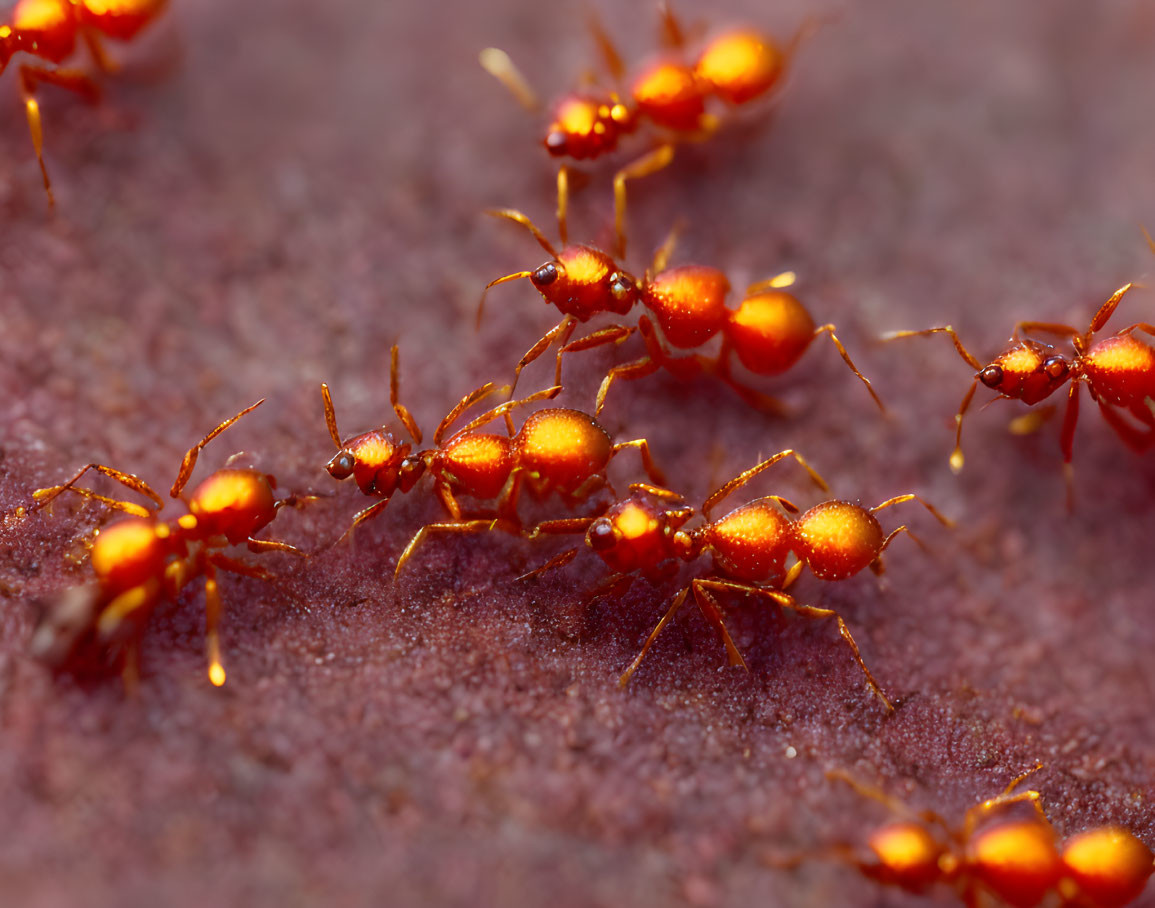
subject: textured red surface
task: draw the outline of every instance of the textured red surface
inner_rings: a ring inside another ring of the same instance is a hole
[[[970,373],[942,338],[877,347],[878,331],[951,322],[980,356],[996,352],[1016,318],[1085,321],[1112,289],[1153,269],[1136,224],[1155,225],[1154,9],[1149,2],[1024,4],[882,0],[856,6],[808,43],[773,122],[682,153],[671,170],[637,185],[630,202],[634,268],[680,215],[689,221],[676,259],[722,266],[736,286],[793,267],[816,319],[831,320],[896,416],[883,421],[830,348],[815,347],[793,375],[766,384],[798,410],[795,419],[767,421],[716,386],[656,378],[616,389],[604,422],[623,437],[647,435],[674,482],[693,498],[787,444],[806,453],[843,497],[874,501],[917,490],[959,521],[951,534],[914,509],[903,515],[933,547],[932,559],[900,539],[883,580],[799,584],[800,598],[841,610],[899,713],[885,717],[831,627],[735,608],[731,627],[752,671],[732,672],[706,624],[687,608],[624,695],[615,684],[668,595],[641,585],[620,601],[580,610],[580,591],[601,576],[590,556],[533,588],[511,581],[550,552],[503,537],[442,540],[425,548],[397,588],[387,578],[408,535],[438,511],[423,495],[397,501],[354,541],[301,565],[274,555],[277,585],[228,579],[224,644],[230,684],[218,692],[203,679],[200,595],[188,595],[147,632],[140,699],[127,703],[117,680],[87,686],[53,678],[23,655],[35,612],[30,604],[85,577],[78,537],[106,518],[97,507],[3,523],[0,561],[0,884],[7,904],[542,904],[891,904],[903,901],[836,865],[818,862],[788,873],[763,866],[762,855],[861,837],[884,813],[823,779],[835,767],[953,816],[1039,758],[1046,807],[1063,834],[1111,820],[1155,843],[1155,619],[1148,590],[1155,467],[1124,449],[1088,405],[1076,439],[1077,514],[1064,511],[1055,424],[1026,439],[1005,434],[1006,405],[971,416],[963,475],[949,474],[950,420]],[[118,83],[98,111],[45,94],[46,133],[60,211],[47,217],[11,73],[4,83],[0,147],[0,514],[94,458],[167,484],[184,449],[209,426],[263,395],[270,401],[206,452],[203,471],[242,448],[292,490],[331,490],[318,382],[330,382],[345,432],[374,424],[387,413],[388,346],[401,340],[404,399],[427,426],[476,383],[500,378],[552,319],[527,284],[499,288],[480,336],[470,320],[480,286],[500,273],[541,263],[532,239],[480,215],[485,206],[514,205],[550,227],[552,175],[531,121],[475,65],[482,45],[506,46],[546,93],[564,88],[592,58],[578,9],[503,2],[444,6],[287,0],[276,7],[220,2],[182,3],[140,54],[183,52],[177,71],[157,84]],[[311,548],[335,537],[364,501],[342,486],[335,497],[277,522],[278,535]],[[607,241],[611,216],[605,171],[576,201],[575,236]],[[695,13],[793,29],[808,8],[735,2]],[[586,407],[610,356],[590,354],[568,366],[566,403]],[[651,46],[652,9],[612,10],[617,34]],[[1152,293],[1129,298],[1117,321],[1151,320]],[[773,489],[809,505],[815,496],[784,468]],[[533,367],[526,389],[548,382],[548,367]],[[613,473],[621,484],[636,478],[628,460]]]

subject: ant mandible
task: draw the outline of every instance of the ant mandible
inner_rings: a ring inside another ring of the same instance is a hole
[[[448,430],[464,411],[496,389],[491,382],[465,396],[442,420],[434,435],[434,447],[413,454],[408,443],[400,443],[384,428],[341,440],[328,387],[322,384],[327,426],[338,451],[325,467],[337,481],[353,476],[363,493],[383,499],[358,513],[347,533],[385,508],[394,491],[408,492],[426,472],[434,478],[434,491],[451,517],[451,522],[430,524],[420,529],[403,551],[395,570],[396,576],[427,535],[442,531],[472,533],[500,526],[515,532],[521,530],[515,509],[523,483],[539,498],[554,490],[572,507],[606,483],[605,471],[611,459],[626,448],[638,448],[646,472],[658,483],[665,479],[653,461],[646,438],[616,442],[594,418],[575,409],[545,408],[530,415],[515,435],[508,413],[515,408],[555,397],[562,389],[557,385],[521,399],[508,401],[480,415],[446,439]],[[391,358],[391,398],[395,410],[417,444],[421,443],[420,431],[398,398],[398,351],[395,345]],[[457,499],[459,495],[498,502],[496,509],[481,516],[467,516]],[[502,416],[508,422],[506,435],[476,431]]]
[[[626,182],[656,173],[671,164],[677,144],[706,140],[716,133],[725,120],[707,111],[707,103],[714,98],[733,110],[765,96],[781,82],[800,44],[818,27],[818,20],[808,20],[784,48],[770,36],[751,29],[730,29],[709,40],[691,64],[685,60],[686,33],[667,3],[661,3],[662,43],[670,52],[643,67],[624,90],[626,67],[606,28],[592,15],[588,24],[605,66],[617,88],[613,90],[588,89],[566,95],[556,104],[542,144],[553,158],[596,159],[615,150],[622,138],[648,121],[657,131],[659,145],[614,173],[615,223],[618,256],[625,256]],[[483,68],[500,81],[529,112],[538,113],[541,108],[539,98],[505,52],[495,48],[485,48],[478,57]],[[569,190],[569,169],[563,164],[557,173],[558,213],[562,244],[566,243],[566,219]]]
[[[627,315],[639,301],[653,315],[641,314],[637,327],[648,351],[641,359],[611,368],[598,391],[594,413],[599,416],[613,382],[640,378],[664,368],[684,381],[704,372],[718,377],[754,408],[773,413],[783,413],[781,402],[744,384],[733,373],[731,361],[735,355],[744,367],[758,375],[779,375],[793,367],[817,337],[827,334],[847,366],[862,382],[881,411],[886,409],[869,381],[854,364],[831,323],[817,326],[803,304],[785,289],[793,284],[796,276],[790,272],[750,285],[736,310],[725,305],[730,283],[719,269],[698,265],[667,266],[676,241],[676,229],[656,252],[651,265],[640,282],[602,251],[589,245],[567,245],[559,253],[536,225],[522,212],[504,208],[486,212],[525,227],[552,259],[532,271],[514,272],[487,283],[477,310],[479,322],[488,290],[503,283],[528,278],[544,299],[562,313],[564,318],[529,349],[515,367],[513,388],[524,368],[559,343],[555,367],[555,384],[560,384],[563,357],[567,354],[625,341],[635,329],[621,324],[609,325],[575,341],[569,341],[578,324],[604,312]],[[693,350],[721,333],[721,348],[714,359],[700,354],[676,355],[668,349]]]
[[[720,634],[732,665],[746,666],[725,625],[716,593],[734,592],[762,597],[808,618],[834,619],[873,691],[890,712],[893,708],[864,663],[848,626],[834,610],[798,604],[786,591],[806,566],[822,580],[842,580],[869,566],[878,573],[882,572],[881,555],[901,532],[911,533],[904,524],[886,536],[874,515],[878,510],[916,499],[947,526],[950,522],[928,503],[913,493],[896,497],[869,509],[844,501],[830,500],[802,512],[784,497],[773,495],[754,500],[715,520],[709,512],[740,487],[785,458],[794,457],[820,489],[829,490],[825,481],[797,452],[787,448],[738,475],[709,496],[700,510],[706,523],[688,531],[683,527],[697,512],[676,492],[639,484],[630,487],[634,494],[615,504],[602,516],[544,522],[529,534],[531,538],[543,533],[585,533],[585,542],[613,572],[590,598],[623,594],[637,574],[654,583],[668,578],[678,561],[692,561],[708,550],[714,557],[714,574],[694,579],[678,593],[636,657],[619,679],[626,686],[661,632],[692,593],[704,617]],[[572,548],[524,577],[530,578],[570,562],[578,551]],[[787,570],[786,561],[792,553],[799,560]]]
[[[1053,828],[1040,805],[1041,794],[1034,790],[1015,791],[1025,779],[1041,768],[1041,764],[1015,778],[1002,793],[970,807],[957,828],[932,811],[915,812],[906,805],[838,770],[827,773],[829,778],[847,783],[859,794],[882,803],[900,818],[871,833],[864,852],[850,845],[831,848],[832,856],[850,863],[868,878],[918,894],[940,883],[954,888],[967,906],[976,906],[985,892],[1016,908],[1033,908],[1054,892],[1067,904],[1096,908],[1120,908],[1140,896],[1153,869],[1153,852],[1128,830],[1113,826],[1093,828],[1070,838],[1060,847]],[[1030,805],[1033,815],[993,822],[999,815],[1017,803]],[[770,859],[769,864],[782,868],[796,866],[805,858]]]
[[[4,71],[14,54],[22,52],[53,65],[21,63],[18,67],[26,117],[50,207],[55,203],[43,154],[43,135],[41,117],[36,91],[41,84],[54,85],[94,102],[100,97],[99,85],[91,76],[77,69],[66,69],[59,66],[75,54],[78,37],[83,40],[98,68],[105,73],[114,72],[117,66],[108,56],[103,44],[104,37],[128,42],[160,15],[168,0],[118,0],[114,4],[103,0],[18,0],[13,9],[10,24],[0,26],[0,75]]]
[[[184,502],[187,512],[167,521],[158,517],[165,500],[139,477],[102,464],[89,463],[61,485],[36,490],[29,514],[46,506],[64,492],[71,492],[131,515],[99,532],[89,556],[96,583],[71,589],[48,606],[30,644],[33,654],[56,670],[80,668],[123,652],[123,675],[127,686],[135,686],[139,668],[139,641],[145,625],[162,598],[173,598],[196,577],[205,577],[206,649],[210,683],[222,686],[227,678],[221,660],[218,625],[222,607],[217,576],[218,570],[268,580],[273,576],[263,568],[226,556],[219,550],[243,543],[254,553],[277,551],[306,554],[286,542],[254,538],[256,534],[273,521],[282,506],[300,504],[300,498],[275,499],[275,477],[254,470],[226,468],[211,473],[186,499],[182,494],[194,470],[200,451],[212,440],[261,404],[261,400],[220,424],[186,452],[169,495]],[[102,495],[75,484],[89,471],[103,474],[150,500],[147,506]]]
[[[1142,322],[1127,326],[1111,336],[1097,340],[1093,336],[1104,328],[1125,295],[1137,285],[1129,282],[1115,291],[1100,307],[1084,332],[1065,324],[1029,321],[1018,322],[1013,328],[1009,346],[985,367],[965,348],[951,325],[915,331],[894,331],[883,336],[885,340],[942,333],[950,337],[959,355],[977,372],[956,414],[956,444],[950,456],[951,469],[959,473],[964,461],[961,446],[962,421],[979,383],[998,393],[996,399],[1015,399],[1032,406],[1046,399],[1070,381],[1060,438],[1069,503],[1072,495],[1072,456],[1074,433],[1079,411],[1079,389],[1084,383],[1108,424],[1131,450],[1142,454],[1155,443],[1155,347],[1133,336],[1136,330],[1155,336],[1155,326]],[[1022,335],[1037,332],[1052,334],[1072,339],[1073,356],[1057,351],[1055,347]],[[1119,410],[1126,410],[1139,425],[1128,421]]]

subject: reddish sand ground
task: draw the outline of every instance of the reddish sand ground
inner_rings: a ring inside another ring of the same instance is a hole
[[[730,671],[706,622],[686,608],[625,694],[615,683],[672,593],[639,585],[623,599],[581,609],[582,592],[603,575],[592,555],[533,587],[513,578],[557,550],[498,536],[431,543],[397,587],[388,578],[403,542],[438,511],[430,495],[409,495],[346,545],[302,563],[269,555],[278,583],[227,579],[226,688],[213,690],[203,676],[200,593],[188,594],[147,631],[140,698],[127,702],[117,678],[88,686],[53,677],[25,656],[36,601],[86,577],[79,537],[108,519],[102,508],[71,506],[2,527],[0,558],[0,886],[9,905],[396,904],[479,905],[857,905],[906,903],[834,863],[770,870],[763,856],[861,838],[886,812],[824,779],[836,767],[952,817],[1040,759],[1036,785],[1061,833],[1118,821],[1155,845],[1155,617],[1149,593],[1155,466],[1125,449],[1086,400],[1076,446],[1077,513],[1065,511],[1056,421],[1026,439],[1006,434],[1009,404],[971,415],[962,476],[948,472],[951,420],[971,373],[942,337],[887,346],[871,342],[882,330],[952,323],[978,355],[994,354],[1018,318],[1084,322],[1115,287],[1154,270],[1137,224],[1155,225],[1155,7],[1147,3],[880,0],[853,8],[807,43],[773,121],[682,152],[670,170],[635,186],[630,222],[635,270],[679,216],[687,223],[677,260],[720,265],[738,286],[791,267],[816,318],[831,321],[894,412],[884,421],[826,343],[815,348],[791,376],[759,383],[795,408],[790,420],[759,417],[720,386],[659,377],[614,390],[604,423],[621,437],[648,436],[675,485],[695,500],[760,457],[791,445],[809,456],[841,496],[872,502],[918,490],[959,522],[946,532],[918,508],[884,514],[887,528],[908,520],[933,549],[932,558],[899,539],[882,583],[869,574],[838,585],[802,580],[798,596],[844,613],[879,681],[902,706],[885,716],[831,627],[735,607],[731,625],[751,672]],[[559,11],[509,2],[429,7],[345,0],[254,5],[184,2],[132,57],[140,70],[176,51],[182,60],[163,78],[118,81],[99,110],[44,92],[46,140],[60,205],[47,217],[13,76],[4,79],[0,186],[0,514],[94,458],[135,472],[166,489],[184,449],[217,421],[264,395],[269,403],[205,451],[202,472],[242,449],[290,489],[336,495],[277,522],[274,534],[314,549],[338,535],[364,499],[320,470],[330,452],[317,384],[331,383],[343,430],[370,427],[387,416],[388,346],[401,341],[404,398],[426,427],[475,384],[499,378],[554,319],[527,284],[499,288],[479,335],[471,315],[485,281],[543,260],[530,238],[481,214],[490,205],[521,207],[552,233],[552,172],[532,122],[475,64],[479,48],[506,46],[546,94],[564,89],[593,58],[578,3]],[[733,2],[689,13],[790,31],[809,8]],[[575,201],[574,237],[609,240],[608,166]],[[573,358],[564,402],[586,407],[605,368],[634,348]],[[652,48],[653,10],[647,2],[610,14],[618,38]],[[778,491],[808,505],[816,494],[788,467],[750,492]],[[1116,323],[1155,319],[1146,289],[1127,301]],[[612,468],[619,486],[638,477],[632,455]],[[527,390],[549,382],[544,364],[525,373]]]

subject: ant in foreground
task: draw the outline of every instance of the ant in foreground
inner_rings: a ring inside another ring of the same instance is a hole
[[[1155,326],[1142,322],[1129,325],[1111,336],[1097,340],[1093,336],[1104,328],[1125,295],[1136,285],[1130,282],[1119,288],[1101,305],[1084,333],[1069,325],[1045,322],[1025,321],[1015,324],[1008,347],[985,367],[963,345],[951,325],[915,331],[894,331],[883,336],[887,340],[941,333],[948,334],[960,356],[977,372],[956,414],[956,440],[950,459],[951,469],[958,473],[964,464],[961,446],[962,421],[979,383],[998,393],[997,399],[1015,399],[1032,406],[1051,396],[1063,385],[1070,382],[1060,439],[1069,504],[1072,500],[1072,447],[1079,410],[1079,389],[1084,383],[1108,424],[1131,450],[1141,454],[1155,445],[1155,347],[1133,336],[1137,330],[1155,336]],[[1073,355],[1058,351],[1054,346],[1020,335],[1039,332],[1071,338]],[[1137,424],[1128,420],[1119,410],[1126,410]]]
[[[970,808],[957,828],[932,811],[915,812],[902,803],[838,770],[828,773],[829,778],[845,782],[862,796],[881,802],[900,818],[878,829],[868,838],[865,851],[845,844],[832,849],[832,856],[850,863],[868,878],[918,894],[940,884],[953,887],[966,906],[977,906],[984,894],[992,895],[1015,908],[1033,908],[1054,892],[1064,904],[1086,908],[1121,908],[1140,896],[1152,872],[1155,858],[1145,844],[1122,827],[1096,827],[1057,843],[1053,827],[1040,806],[1040,793],[1033,790],[1014,791],[1028,777],[1041,768],[1041,764],[1015,778],[1002,793]],[[1028,804],[1033,812],[1030,816],[995,821],[998,815],[1017,804]],[[785,868],[799,865],[805,858],[770,859],[770,865]]]
[[[571,245],[559,252],[525,214],[508,208],[486,212],[525,227],[552,259],[534,270],[513,272],[487,284],[477,311],[480,320],[487,292],[494,286],[527,277],[545,300],[563,313],[563,319],[527,351],[515,368],[514,388],[523,368],[544,354],[554,343],[560,344],[555,366],[555,384],[560,384],[563,357],[570,353],[623,342],[635,329],[621,324],[608,325],[576,341],[569,341],[578,324],[606,311],[624,317],[639,302],[650,311],[639,318],[637,327],[648,352],[641,359],[611,368],[598,391],[594,413],[600,415],[608,392],[614,381],[638,379],[664,368],[684,381],[704,372],[716,376],[756,409],[781,415],[783,407],[779,401],[744,384],[733,374],[731,360],[735,355],[745,368],[758,375],[780,375],[794,366],[816,338],[826,333],[849,368],[860,379],[881,411],[886,409],[867,378],[857,369],[830,322],[818,327],[802,303],[786,290],[796,279],[791,272],[750,285],[736,310],[725,305],[730,283],[719,269],[697,265],[667,267],[677,237],[674,230],[659,249],[641,282],[620,267],[612,257],[593,246]],[[668,350],[694,350],[721,333],[721,348],[714,359],[700,354],[679,355]]]
[[[784,48],[770,36],[750,29],[730,29],[710,39],[692,62],[687,62],[685,31],[666,3],[661,3],[662,41],[668,52],[641,69],[624,90],[626,68],[606,29],[591,16],[590,28],[606,68],[617,88],[610,90],[591,88],[565,95],[556,105],[542,144],[554,158],[594,159],[615,151],[621,139],[646,122],[655,128],[658,146],[616,172],[614,177],[615,223],[619,257],[625,254],[626,181],[654,174],[671,164],[677,144],[709,140],[723,124],[724,118],[707,111],[707,103],[714,99],[733,111],[769,94],[781,81],[801,42],[817,27],[812,23],[805,24]],[[489,47],[480,53],[481,67],[498,79],[527,110],[537,114],[542,106],[534,91],[504,51]],[[558,174],[558,211],[562,243],[566,244],[566,217],[569,189],[569,170],[562,164]]]
[[[570,508],[606,484],[606,469],[611,459],[626,448],[638,448],[646,471],[656,483],[665,481],[652,459],[647,440],[639,439],[615,443],[607,431],[590,415],[569,408],[546,408],[527,416],[520,430],[514,433],[509,413],[514,408],[556,396],[562,388],[555,386],[522,399],[507,401],[474,419],[447,439],[445,434],[466,409],[495,390],[491,382],[464,397],[441,422],[434,436],[434,447],[413,454],[409,443],[398,443],[392,433],[382,428],[341,441],[328,388],[322,385],[327,426],[338,451],[326,467],[332,477],[339,480],[353,476],[363,493],[383,499],[357,514],[348,532],[383,509],[395,491],[409,492],[425,472],[433,476],[435,493],[452,519],[449,523],[430,524],[419,531],[402,552],[395,571],[397,575],[422,541],[432,532],[476,533],[499,526],[516,533],[522,529],[515,510],[523,484],[539,499],[555,491]],[[408,412],[398,400],[398,350],[392,349],[391,397],[395,411],[418,445],[422,436]],[[480,515],[466,515],[457,498],[460,494],[481,500],[498,500],[495,508]],[[506,435],[476,431],[501,416],[508,422]]]
[[[102,43],[105,38],[128,42],[161,14],[168,0],[18,0],[13,9],[10,24],[0,26],[0,75],[4,71],[14,54],[22,52],[53,65],[20,63],[19,75],[26,116],[50,208],[55,204],[43,153],[43,136],[40,109],[35,90],[42,84],[53,85],[74,93],[91,102],[99,100],[100,86],[91,76],[77,69],[60,68],[62,64],[75,54],[78,38],[84,42],[97,66],[104,73],[114,72],[117,66],[108,56]]]
[[[218,425],[186,453],[169,495],[184,502],[187,512],[166,521],[157,516],[165,500],[139,477],[101,464],[88,464],[63,484],[34,491],[35,504],[27,513],[37,511],[68,491],[132,515],[99,532],[89,555],[96,583],[70,589],[49,605],[30,642],[33,654],[53,668],[63,670],[102,667],[122,655],[125,684],[132,690],[139,676],[139,645],[144,626],[161,600],[174,597],[196,577],[205,577],[206,643],[209,679],[214,686],[224,685],[226,676],[221,660],[218,627],[222,606],[217,577],[217,569],[269,581],[273,576],[264,569],[227,556],[219,550],[243,543],[253,552],[282,551],[304,556],[304,552],[287,543],[254,537],[272,522],[282,506],[299,504],[299,498],[274,499],[275,477],[252,470],[227,468],[214,471],[185,498],[182,493],[191,476],[199,454],[208,443],[262,403],[263,399]],[[151,500],[147,506],[104,496],[75,484],[89,470],[105,475]]]
[[[826,482],[797,452],[787,448],[733,478],[707,498],[699,511],[706,522],[688,531],[685,526],[698,512],[675,492],[641,484],[631,486],[632,495],[614,505],[602,516],[551,521],[540,524],[528,535],[585,533],[585,542],[613,572],[595,591],[589,600],[623,594],[638,574],[655,585],[669,579],[679,563],[693,561],[708,550],[714,557],[713,573],[693,580],[677,594],[637,656],[618,681],[626,686],[661,632],[692,593],[704,617],[720,634],[732,665],[747,667],[726,627],[717,594],[736,593],[762,598],[808,618],[833,619],[873,691],[890,712],[893,708],[862,659],[848,626],[836,611],[800,604],[785,591],[807,566],[819,580],[847,579],[868,566],[878,574],[882,571],[881,555],[901,532],[911,533],[904,524],[885,536],[874,513],[890,506],[916,500],[947,526],[950,522],[928,503],[912,493],[896,497],[869,509],[849,502],[830,500],[802,512],[788,500],[775,494],[756,499],[715,520],[709,513],[740,487],[785,458],[794,458],[822,491],[829,491]],[[520,579],[528,579],[569,563],[578,552],[572,548]],[[788,569],[785,565],[790,554],[799,560]]]

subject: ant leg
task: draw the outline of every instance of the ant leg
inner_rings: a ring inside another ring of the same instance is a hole
[[[336,448],[340,451],[342,447],[341,439],[339,434],[333,405],[330,392],[327,384],[323,382],[321,386],[324,410],[327,428]]]
[[[27,513],[31,513],[44,507],[66,490],[82,496],[99,501],[113,508],[140,517],[152,516],[153,511],[135,503],[118,500],[99,495],[87,489],[79,488],[74,485],[87,471],[92,470],[112,478],[128,488],[151,499],[159,510],[164,504],[164,500],[146,483],[138,477],[101,464],[91,463],[81,468],[75,475],[61,485],[35,490],[33,496],[37,503],[28,509]]]
[[[569,192],[569,168],[564,164],[559,166],[557,181],[557,218],[560,242],[564,248],[568,243],[568,225],[567,220]]]
[[[716,582],[707,580],[695,579],[691,584],[695,594],[695,599],[704,617],[717,629],[721,636],[728,655],[729,662],[732,667],[740,667],[744,670],[748,670],[746,663],[725,625],[721,606],[713,595],[707,591],[707,587],[714,587]],[[724,585],[717,585],[717,589],[732,589]]]
[[[659,487],[645,483],[636,482],[629,485],[629,490],[633,493],[641,492],[649,495],[664,501],[680,504],[684,502],[685,498],[679,493],[665,488]]]
[[[562,357],[568,353],[584,351],[611,344],[619,345],[632,335],[635,329],[624,325],[610,325],[575,341],[564,344],[558,351],[555,384],[560,384]],[[600,412],[595,408],[595,416]]]
[[[87,27],[81,27],[81,35],[97,67],[105,74],[114,74],[120,70],[121,66],[109,56],[98,33]]]
[[[666,482],[665,476],[652,459],[648,441],[643,438],[614,444],[611,450],[611,458],[624,448],[633,447],[638,449],[642,460],[643,468],[655,484],[664,486]]]
[[[883,403],[873,388],[870,381],[862,374],[854,364],[842,343],[834,334],[835,326],[831,324],[827,324],[815,329],[814,338],[823,333],[827,333],[844,361],[850,369],[863,383],[881,412],[886,413],[886,409]]]
[[[1026,413],[1012,419],[1008,425],[1008,431],[1014,435],[1024,436],[1034,434],[1056,414],[1057,408],[1053,405],[1034,406]]]
[[[562,568],[572,562],[579,552],[578,548],[572,548],[561,553],[539,567],[517,577],[515,581],[520,582],[527,581],[541,576],[554,570]]]
[[[1064,469],[1064,477],[1067,493],[1067,505],[1069,511],[1073,511],[1074,505],[1073,476],[1072,458],[1074,433],[1077,422],[1079,409],[1079,382],[1073,381],[1070,388],[1067,405],[1064,415],[1060,438],[1060,444],[1063,457]]]
[[[603,380],[599,388],[596,398],[594,416],[600,416],[610,386],[617,380],[632,380],[641,378],[658,371],[659,365],[648,356],[646,356],[632,362],[612,367]]]
[[[1012,340],[1017,341],[1021,333],[1029,334],[1036,333],[1044,333],[1053,334],[1063,337],[1078,337],[1081,333],[1075,328],[1066,324],[1032,321],[1020,321],[1015,324],[1012,333]]]
[[[956,428],[956,434],[955,445],[949,458],[950,469],[957,475],[962,470],[964,463],[964,457],[961,447],[961,434],[964,416],[971,403],[977,388],[978,382],[976,378],[962,400],[955,416]]]
[[[556,261],[559,257],[557,251],[544,234],[532,221],[528,216],[516,209],[486,209],[485,214],[497,218],[509,220],[520,225],[529,231],[542,248]],[[491,286],[501,281],[491,282]],[[526,272],[527,276],[533,272]]]
[[[124,648],[124,663],[120,674],[127,698],[134,699],[139,695],[140,675],[140,640],[134,637],[126,642]]]
[[[541,106],[539,99],[523,75],[516,67],[506,52],[496,48],[489,47],[482,50],[479,55],[479,62],[483,69],[499,81],[524,108],[531,113],[537,113]]]
[[[785,449],[743,472],[729,481],[709,496],[703,505],[702,510],[703,515],[708,517],[709,512],[735,491],[772,466],[787,457],[792,457],[806,470],[814,484],[824,491],[830,491],[825,481],[798,452],[792,449]],[[787,510],[796,510],[792,504]]]
[[[690,587],[685,587],[675,596],[670,607],[646,640],[640,652],[630,665],[619,678],[619,686],[625,688],[638,668],[657,637],[683,605],[691,589]]]
[[[265,399],[263,398],[252,405],[242,410],[234,416],[224,421],[212,430],[200,441],[186,452],[176,479],[170,491],[170,496],[174,498],[179,497],[188,481],[195,466],[200,451],[211,441],[247,414],[261,405]]]
[[[247,546],[250,552],[257,553],[275,551],[285,552],[308,558],[309,554],[297,547],[285,542],[273,540],[263,540],[250,537],[247,540]]]
[[[789,415],[789,410],[782,402],[773,397],[748,386],[733,376],[731,361],[732,350],[724,338],[716,361],[712,363],[708,371],[734,391],[750,407],[769,416],[784,417]]]
[[[415,551],[428,536],[435,532],[474,533],[493,530],[504,524],[501,528],[510,532],[521,533],[521,528],[500,517],[493,518],[473,520],[457,523],[430,524],[423,527],[414,535],[400,556],[395,569],[394,580],[398,578],[402,570]]]
[[[1146,414],[1144,421],[1146,429],[1142,430],[1127,422],[1118,411],[1101,399],[1097,403],[1104,418],[1125,444],[1133,451],[1140,454],[1144,453],[1155,444],[1155,425],[1152,421],[1152,414],[1144,407],[1135,411],[1136,418],[1144,419],[1140,414]]]
[[[938,333],[946,333],[951,339],[959,355],[973,368],[977,371],[983,369],[982,365],[962,344],[952,326],[945,326],[919,330],[907,330],[886,332],[879,337],[884,342],[910,337],[923,336]]]
[[[226,674],[221,661],[219,634],[218,628],[222,605],[214,562],[210,562],[205,565],[205,608],[206,630],[206,650],[209,680],[213,686],[220,687],[226,682]]]
[[[527,539],[533,540],[542,534],[558,535],[567,534],[584,534],[597,517],[587,517],[550,520],[540,523],[527,533],[525,535]]]
[[[557,396],[562,390],[561,386],[556,385],[539,391],[518,400],[508,400],[494,408],[476,417],[465,426],[455,432],[453,438],[459,437],[475,430],[507,414],[513,409],[543,400],[550,400]],[[510,422],[507,418],[506,422],[509,434],[513,434]],[[504,392],[509,390],[509,386],[503,386],[500,390]],[[483,394],[473,399],[476,400],[487,395]],[[459,404],[462,410],[466,408]]]
[[[561,321],[530,348],[520,360],[515,368],[514,377],[511,387],[511,394],[515,391],[522,369],[537,359],[551,346],[556,342],[564,346],[568,341],[575,329],[578,321],[571,315],[566,315]],[[561,369],[561,357],[559,353],[555,374],[555,385],[560,385]]]
[[[24,100],[26,117],[50,207],[54,207],[55,201],[43,156],[43,130],[39,104],[35,95],[38,84],[50,84],[78,94],[91,103],[95,103],[100,97],[99,86],[88,76],[76,70],[48,68],[23,64],[19,68],[22,95]]]
[[[721,588],[753,593],[770,599],[783,608],[788,609],[808,618],[817,619],[832,619],[836,621],[839,633],[850,648],[854,658],[863,672],[871,689],[891,714],[895,709],[883,692],[862,658],[858,647],[844,619],[835,610],[800,604],[788,594],[730,581],[715,580],[709,582]]]
[[[617,258],[624,259],[626,251],[625,221],[626,213],[626,181],[633,179],[638,179],[655,173],[668,166],[673,159],[675,150],[673,145],[666,143],[649,152],[620,170],[614,175],[615,223],[615,233],[617,240]]]
[[[625,67],[619,52],[611,39],[608,31],[591,5],[587,9],[587,26],[598,49],[606,69],[616,84],[620,83],[625,75]]]
[[[1102,329],[1113,314],[1122,299],[1135,285],[1134,283],[1127,283],[1115,291],[1102,305],[1090,323],[1088,333],[1093,333]]]
[[[786,271],[770,278],[754,283],[748,286],[745,293],[746,297],[751,297],[772,289],[783,289],[794,285],[797,280],[797,276],[795,272],[791,271]]]
[[[471,392],[460,400],[441,422],[438,426],[434,436],[434,441],[436,445],[440,446],[447,430],[462,414],[474,404],[493,393],[509,393],[509,385],[498,387],[494,382],[489,382]]]
[[[662,245],[655,250],[649,273],[656,275],[667,269],[669,259],[672,255],[684,225],[679,220],[671,229]]]
[[[667,0],[662,0],[659,4],[659,15],[661,19],[661,42],[664,46],[674,49],[683,49],[686,42],[685,32]]]
[[[275,575],[262,566],[249,564],[241,560],[218,553],[214,553],[209,560],[219,569],[238,575],[269,582],[275,579]]]
[[[420,444],[422,440],[422,435],[420,430],[408,409],[399,400],[399,352],[398,345],[394,344],[391,349],[390,382],[390,401],[396,414],[416,443]]]
[[[354,530],[361,524],[375,517],[388,506],[390,499],[386,498],[378,501],[355,514],[352,522],[347,529],[332,545],[337,545],[352,537]]]
[[[1041,769],[1043,764],[1038,762],[1033,768],[1015,777],[1007,787],[999,795],[985,800],[969,809],[964,817],[964,836],[969,839],[978,825],[993,813],[1013,804],[1027,802],[1031,805],[1039,820],[1049,826],[1051,825],[1040,803],[1041,795],[1038,791],[1032,790],[1014,793],[1015,789],[1027,778]]]
[[[887,500],[871,508],[869,513],[873,514],[881,510],[894,505],[905,503],[909,501],[916,501],[921,504],[941,523],[948,528],[954,526],[954,522],[946,517],[931,504],[916,494],[912,493],[897,496]]]

